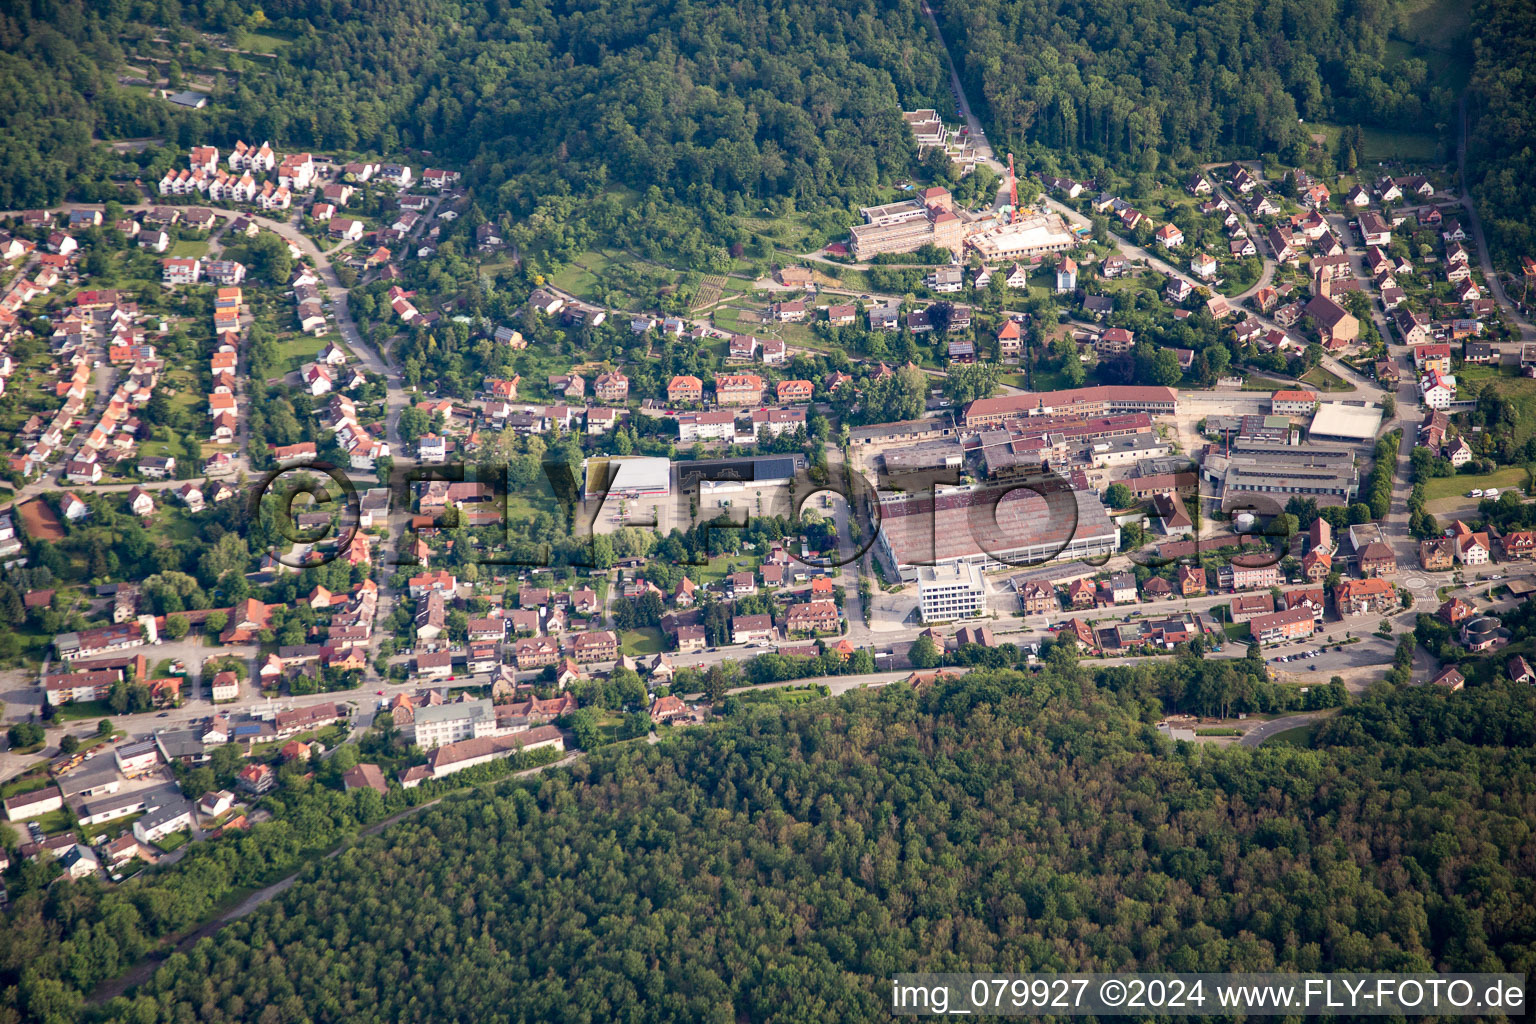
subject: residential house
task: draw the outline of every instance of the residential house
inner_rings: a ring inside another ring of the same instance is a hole
[[[763,388],[763,379],[753,374],[723,374],[716,376],[715,383],[716,401],[722,405],[754,405],[761,401]]]
[[[1421,541],[1419,545],[1419,561],[1422,568],[1430,571],[1447,570],[1452,569],[1457,549],[1449,537],[1438,537]]]
[[[1063,256],[1057,267],[1055,274],[1055,289],[1057,293],[1069,293],[1076,290],[1078,267],[1075,261],[1067,256]]]
[[[1158,244],[1166,249],[1172,249],[1184,244],[1185,237],[1182,231],[1174,225],[1170,223],[1162,226],[1155,233],[1155,238]]]
[[[770,616],[762,614],[734,616],[731,621],[732,639],[733,644],[740,644],[764,642],[777,639],[778,632]]]
[[[1059,610],[1059,601],[1054,587],[1048,583],[1036,580],[1029,580],[1019,590],[1019,599],[1021,608],[1026,615],[1046,614]]]
[[[673,377],[667,387],[668,399],[671,404],[696,403],[702,401],[703,391],[703,385],[699,378],[689,375],[679,375]]]
[[[1366,577],[1374,577],[1395,574],[1397,570],[1395,554],[1389,546],[1381,542],[1371,542],[1357,553],[1358,565],[1361,574]]]
[[[1354,616],[1373,612],[1380,614],[1396,609],[1399,603],[1396,590],[1392,583],[1383,579],[1344,580],[1335,590],[1335,600],[1341,615]]]
[[[1294,608],[1255,617],[1249,621],[1250,634],[1258,643],[1267,645],[1311,636],[1316,628],[1316,623],[1310,608]]]
[[[1457,692],[1465,687],[1465,677],[1453,666],[1445,669],[1431,680],[1431,686],[1441,687],[1451,692]]]
[[[803,633],[836,632],[840,627],[840,612],[834,600],[814,600],[804,603],[792,605],[787,611],[785,628],[788,633]]]
[[[617,371],[600,374],[595,381],[595,393],[598,399],[605,402],[623,402],[628,398],[629,380],[627,376]]]
[[[573,650],[577,663],[605,662],[614,660],[618,655],[618,642],[616,634],[610,631],[590,631],[574,635]]]

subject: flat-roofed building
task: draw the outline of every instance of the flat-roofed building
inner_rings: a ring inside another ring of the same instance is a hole
[[[1171,444],[1156,434],[1150,433],[1127,435],[1097,439],[1089,445],[1087,452],[1094,467],[1116,466],[1134,463],[1146,458],[1155,458],[1170,454],[1172,450]]]
[[[1067,227],[1059,215],[1048,213],[1024,217],[1012,223],[995,227],[972,236],[966,240],[966,244],[980,254],[984,262],[998,262],[1013,259],[1020,259],[1073,249],[1080,241]]]
[[[657,497],[670,495],[671,461],[664,457],[632,456],[588,459],[583,462],[584,496],[589,499],[605,495],[610,497],[636,499],[644,497]]]
[[[854,447],[884,444],[907,444],[957,436],[958,432],[952,420],[947,417],[940,417],[880,424],[854,428],[850,432],[850,444]]]
[[[1309,429],[1309,436],[1318,439],[1363,442],[1374,438],[1381,424],[1383,413],[1382,409],[1374,404],[1356,405],[1341,403],[1324,403],[1318,406]]]
[[[910,201],[863,209],[866,224],[857,225],[850,231],[850,249],[854,259],[861,260],[882,253],[911,252],[930,244],[959,254],[965,241],[965,225],[957,215],[942,204]]]
[[[981,571],[976,565],[959,562],[943,565],[918,567],[919,607],[922,620],[926,623],[950,621],[982,615],[986,612],[985,587]]]
[[[1092,492],[1042,487],[1043,494],[1026,484],[1011,486],[968,486],[926,495],[906,492],[881,496],[879,545],[907,583],[918,581],[921,566],[969,563],[985,571],[1057,560],[1113,554],[1119,547],[1119,529],[1110,520],[1102,504]]]
[[[941,440],[921,443],[898,449],[887,450],[880,456],[887,471],[891,473],[911,472],[921,470],[946,468],[957,469],[963,466],[965,461],[965,449],[957,440]]]
[[[1251,510],[1263,514],[1278,514],[1293,496],[1315,498],[1320,506],[1347,505],[1356,494],[1358,483],[1354,448],[1315,443],[1302,446],[1294,446],[1265,441],[1240,439],[1230,444],[1225,455],[1207,456],[1205,474],[1223,485],[1222,506],[1224,512]]]

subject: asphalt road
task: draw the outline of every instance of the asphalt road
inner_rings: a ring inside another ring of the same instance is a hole
[[[1331,710],[1311,712],[1287,716],[1264,722],[1251,729],[1240,738],[1237,745],[1248,747],[1257,747],[1267,739],[1286,731],[1312,724],[1333,713]]]

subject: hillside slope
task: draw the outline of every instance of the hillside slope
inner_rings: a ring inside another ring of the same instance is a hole
[[[110,1006],[112,1020],[852,1021],[886,1019],[884,978],[909,969],[1529,970],[1536,965],[1533,708],[1529,687],[1485,687],[1449,697],[1420,690],[1369,699],[1320,732],[1327,749],[1174,749],[1134,717],[1138,707],[1068,669],[1059,673],[979,672],[920,697],[902,686],[791,711],[764,709],[723,725],[672,735],[660,745],[596,755],[570,773],[441,806],[343,855],[270,906],[167,962],[137,999]]]

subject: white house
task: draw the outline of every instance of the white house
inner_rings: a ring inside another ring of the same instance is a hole
[[[1442,410],[1447,409],[1454,398],[1456,385],[1454,376],[1443,374],[1437,371],[1432,371],[1421,379],[1420,384],[1421,395],[1424,403],[1430,409]]]
[[[364,232],[364,225],[362,221],[352,218],[335,217],[330,221],[328,230],[331,236],[350,241],[356,241],[361,239]]]
[[[237,700],[239,693],[239,678],[233,671],[223,671],[215,674],[212,680],[210,692],[212,701],[216,703]]]
[[[312,364],[304,371],[304,379],[307,387],[312,395],[317,396],[328,392],[332,389],[333,381],[325,366],[318,364]]]
[[[178,495],[189,510],[193,512],[200,512],[204,507],[204,499],[203,492],[196,484],[189,482],[176,490]]]
[[[1077,286],[1077,276],[1078,266],[1070,257],[1064,256],[1058,266],[1056,272],[1056,291],[1060,293],[1073,292]]]
[[[154,843],[176,832],[190,830],[193,826],[193,804],[179,796],[167,797],[165,802],[149,809],[133,824],[133,834],[139,842],[147,844]]]
[[[162,260],[162,277],[163,283],[171,285],[196,283],[200,278],[202,270],[201,260],[194,258],[179,258],[172,257]]]
[[[89,508],[78,496],[71,492],[65,494],[61,507],[64,517],[71,521],[78,521],[86,517],[89,513]]]
[[[203,795],[198,804],[198,812],[207,817],[215,818],[229,810],[234,805],[234,795],[226,789],[214,792],[209,792]]]

